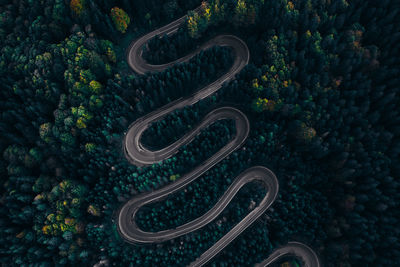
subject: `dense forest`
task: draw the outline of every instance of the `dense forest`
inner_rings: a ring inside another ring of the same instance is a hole
[[[250,266],[265,259],[273,249],[286,244],[288,240],[302,240],[317,252],[325,266],[397,266],[400,261],[400,209],[400,92],[400,2],[395,0],[212,0],[205,2],[190,0],[0,0],[0,147],[2,158],[0,162],[0,263],[5,266],[70,266],[75,264],[102,266],[186,266],[236,225],[266,193],[255,183],[245,185],[216,220],[197,231],[161,244],[141,246],[128,244],[119,236],[115,223],[115,211],[132,196],[159,188],[175,181],[208,158],[236,135],[232,120],[221,120],[208,127],[191,142],[170,158],[148,167],[136,167],[127,161],[122,150],[123,135],[130,124],[144,115],[183,96],[187,96],[220,77],[232,65],[233,57],[229,48],[216,46],[198,54],[188,62],[176,65],[160,73],[135,74],[126,62],[126,51],[133,40],[188,13],[187,21],[176,34],[152,39],[142,53],[147,61],[156,64],[170,62],[194,50],[200,45],[220,33],[235,34],[245,41],[250,51],[250,62],[233,81],[227,83],[213,96],[170,114],[150,127],[141,139],[148,148],[158,149],[174,142],[203,119],[211,109],[229,103],[244,112],[250,120],[251,130],[246,143],[182,191],[172,195],[168,200],[143,207],[138,214],[137,223],[143,230],[156,231],[178,226],[202,215],[214,205],[239,173],[251,166],[262,165],[272,170],[279,179],[280,189],[278,198],[270,209],[211,262],[210,266]]]

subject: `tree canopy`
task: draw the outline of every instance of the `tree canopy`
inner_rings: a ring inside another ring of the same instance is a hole
[[[396,266],[400,261],[399,238],[400,116],[399,112],[400,42],[399,3],[394,0],[367,1],[323,0],[211,0],[206,2],[181,0],[70,0],[44,0],[40,1],[4,0],[0,2],[0,148],[3,159],[0,163],[0,263],[9,266],[60,266],[105,264],[119,266],[186,266],[239,222],[266,193],[256,182],[243,187],[217,219],[198,231],[158,245],[137,246],[126,243],[119,236],[114,220],[115,210],[133,196],[156,189],[178,180],[230,141],[236,134],[231,120],[222,120],[206,128],[191,142],[170,158],[147,167],[134,166],[125,159],[122,147],[124,133],[135,120],[175,100],[189,95],[219,78],[233,65],[235,56],[229,48],[217,46],[201,52],[184,64],[175,65],[160,73],[136,74],[131,71],[126,61],[126,51],[133,40],[186,14],[187,20],[175,34],[153,38],[143,49],[143,58],[154,65],[171,62],[189,53],[205,42],[221,33],[238,35],[250,49],[250,62],[231,82],[227,83],[215,94],[195,104],[169,114],[149,127],[141,139],[150,148],[162,148],[175,141],[200,122],[211,109],[228,104],[240,108],[250,120],[251,132],[243,145],[185,189],[162,202],[145,206],[139,211],[137,222],[143,229],[155,231],[178,226],[207,212],[241,171],[255,165],[263,165],[274,171],[280,182],[279,198],[268,211],[210,263],[214,266],[250,266],[265,259],[273,249],[297,238],[310,245],[321,257],[325,266]]]

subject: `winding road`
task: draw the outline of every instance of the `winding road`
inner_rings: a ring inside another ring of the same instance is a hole
[[[236,177],[234,181],[219,200],[214,207],[201,216],[187,223],[172,229],[156,232],[145,232],[138,227],[135,221],[135,215],[142,206],[155,202],[161,201],[169,195],[181,190],[222,160],[244,143],[249,133],[250,125],[246,116],[238,109],[231,107],[224,107],[216,109],[207,114],[200,124],[174,143],[160,150],[152,151],[143,146],[140,141],[143,133],[153,122],[160,120],[166,115],[173,111],[193,104],[215,93],[226,82],[232,79],[248,64],[250,56],[248,48],[242,40],[232,35],[220,35],[210,40],[188,55],[173,62],[161,65],[150,65],[142,57],[143,46],[151,39],[160,35],[175,33],[186,18],[185,16],[132,42],[128,51],[128,62],[131,68],[138,74],[162,71],[171,66],[188,61],[201,51],[217,45],[231,47],[234,53],[235,59],[229,71],[217,80],[188,97],[179,99],[165,106],[138,119],[130,125],[124,139],[124,152],[127,159],[133,164],[140,166],[146,166],[167,159],[177,152],[179,148],[190,142],[205,128],[219,120],[226,119],[231,119],[235,120],[236,133],[235,137],[216,153],[197,167],[176,181],[157,190],[138,195],[126,202],[118,211],[117,226],[118,232],[125,241],[135,244],[152,243],[157,243],[173,239],[197,230],[214,220],[227,206],[236,194],[245,184],[255,181],[260,181],[267,191],[261,202],[243,219],[218,241],[195,260],[190,266],[202,266],[207,263],[261,216],[275,202],[279,189],[279,184],[274,172],[262,166],[257,166],[249,168]],[[304,244],[296,242],[290,242],[285,246],[272,252],[269,257],[256,266],[267,266],[284,256],[291,255],[301,259],[304,266],[313,267],[319,267],[320,263],[314,251]]]

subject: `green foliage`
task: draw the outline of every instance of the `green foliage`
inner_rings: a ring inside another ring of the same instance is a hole
[[[202,2],[201,9],[197,12],[188,12],[187,28],[189,33],[192,38],[197,38],[206,31],[209,26],[217,25],[223,22],[227,22],[232,23],[237,26],[241,26],[250,25],[256,23],[257,15],[264,1],[238,0],[234,1],[220,0],[214,0],[206,2]]]
[[[399,215],[400,139],[398,103],[399,65],[398,6],[395,1],[309,1],[213,0],[203,4],[198,12],[190,12],[187,23],[177,34],[150,41],[143,55],[150,62],[156,64],[169,62],[183,56],[220,32],[238,34],[250,48],[250,63],[233,81],[226,84],[212,97],[169,115],[149,127],[142,140],[145,145],[161,148],[178,139],[200,121],[210,108],[227,103],[238,105],[250,119],[251,132],[244,145],[188,187],[166,200],[141,209],[137,223],[145,229],[164,229],[182,224],[205,213],[219,198],[239,172],[256,164],[268,166],[277,174],[281,185],[278,199],[266,214],[213,260],[211,265],[244,266],[263,260],[273,248],[293,237],[303,237],[321,255],[326,266],[396,266],[400,260],[397,249]],[[113,212],[131,196],[160,187],[178,180],[228,142],[235,134],[229,122],[223,121],[207,128],[190,144],[162,163],[144,168],[134,167],[122,158],[121,141],[129,124],[138,118],[219,78],[232,65],[232,56],[226,48],[214,48],[200,54],[187,63],[144,76],[133,74],[126,68],[124,44],[196,7],[197,1],[100,1],[56,0],[30,1],[5,1],[0,8],[0,102],[1,154],[0,263],[7,266],[94,266],[99,260],[108,265],[184,266],[213,244],[249,212],[249,206],[265,193],[255,184],[242,191],[214,222],[194,233],[160,245],[132,246],[121,240],[112,221]],[[122,41],[120,33],[128,31],[128,25],[133,35]]]

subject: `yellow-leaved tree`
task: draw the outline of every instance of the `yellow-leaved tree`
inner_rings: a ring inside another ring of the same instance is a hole
[[[111,9],[111,16],[114,23],[116,27],[116,29],[122,33],[125,33],[128,26],[129,26],[130,22],[130,18],[124,10],[118,7],[115,7]]]

